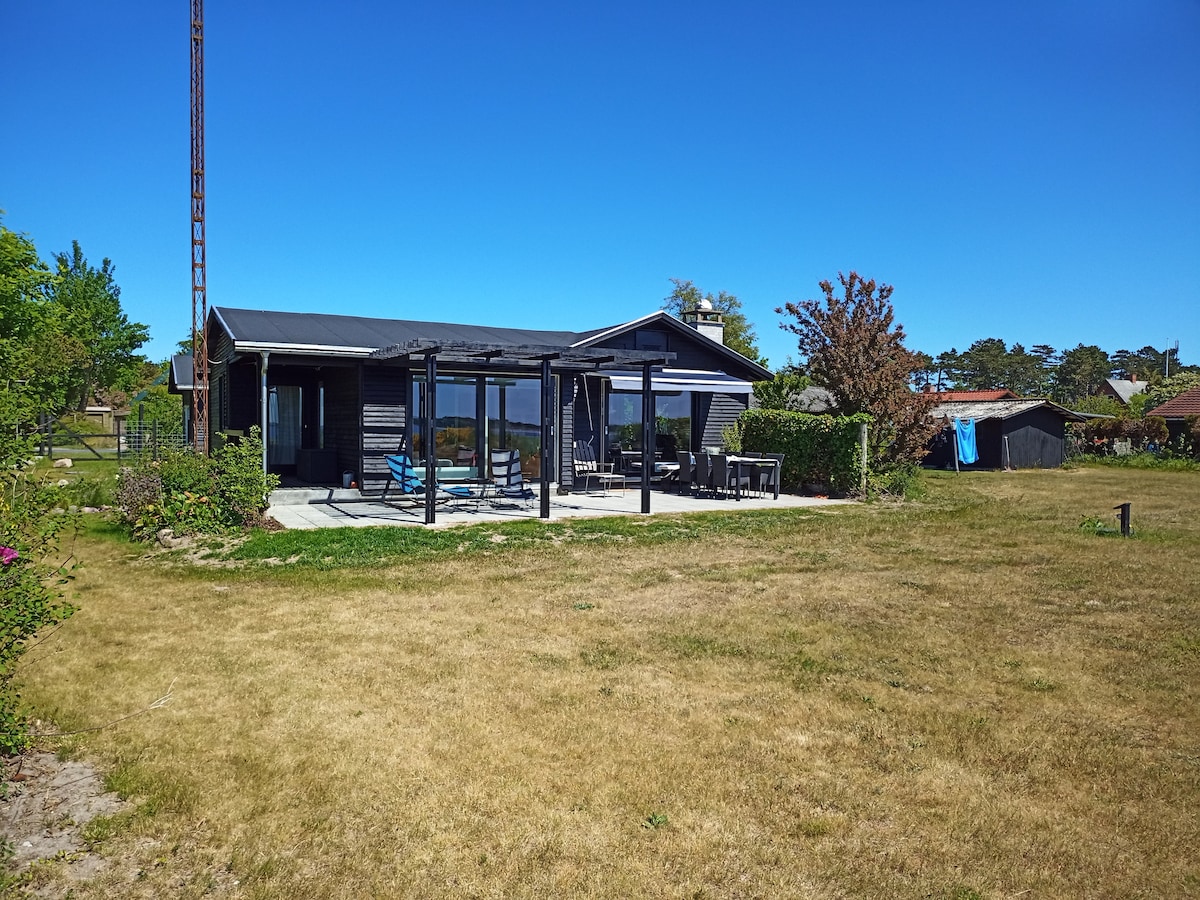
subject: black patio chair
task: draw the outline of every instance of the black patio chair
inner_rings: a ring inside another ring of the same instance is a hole
[[[687,451],[676,451],[676,456],[679,467],[677,477],[678,492],[681,494],[685,493],[690,493],[695,473],[695,464],[691,453]]]
[[[702,495],[711,487],[711,456],[707,453],[702,452],[695,454],[695,467],[693,480],[696,485],[697,497]]]
[[[750,477],[748,473],[729,464],[727,454],[716,454],[711,458],[712,464],[711,480],[715,494],[718,489],[726,493],[731,488],[740,488],[743,484],[748,492],[750,485]],[[738,471],[742,471],[739,477]]]

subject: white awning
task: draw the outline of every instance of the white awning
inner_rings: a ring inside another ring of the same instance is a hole
[[[738,379],[718,371],[663,368],[651,372],[651,389],[655,392],[669,392],[692,391],[731,394],[750,394],[753,390],[752,383]],[[642,373],[633,371],[600,372],[610,379],[613,391],[642,391]]]

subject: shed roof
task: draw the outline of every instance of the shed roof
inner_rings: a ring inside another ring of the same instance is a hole
[[[937,417],[983,420],[994,419],[1007,419],[1040,407],[1045,407],[1059,414],[1065,419],[1073,421],[1084,421],[1085,417],[1045,399],[1002,399],[1000,400],[952,400],[939,403],[932,408],[930,414]]]
[[[1182,418],[1188,416],[1200,416],[1200,386],[1197,386],[1146,412],[1146,415],[1152,415],[1167,418]]]

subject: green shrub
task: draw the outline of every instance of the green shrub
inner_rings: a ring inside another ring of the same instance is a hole
[[[265,474],[261,468],[263,445],[255,426],[248,437],[236,443],[225,444],[207,458],[188,451],[171,452],[158,460],[144,458],[122,471],[116,499],[123,520],[136,539],[149,539],[165,527],[179,534],[212,534],[236,528],[260,525],[270,492],[279,484],[278,476]]]
[[[819,483],[832,492],[853,493],[859,492],[862,460],[860,444],[860,426],[872,422],[871,416],[864,414],[845,416],[820,415],[780,410],[751,409],[744,412],[739,418],[742,445],[745,450],[782,453],[784,457],[781,481],[782,488],[794,491],[809,483]]]
[[[69,577],[69,566],[56,561],[60,534],[74,524],[74,518],[62,512],[61,491],[52,485],[47,474],[37,472],[31,464],[18,462],[28,448],[9,445],[0,447],[0,461],[3,465],[0,481],[0,754],[11,755],[27,747],[27,719],[21,707],[19,690],[14,682],[15,666],[28,641],[43,629],[65,620],[75,609],[64,597],[64,589]]]

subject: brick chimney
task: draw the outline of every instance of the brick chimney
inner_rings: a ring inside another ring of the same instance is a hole
[[[682,320],[702,334],[718,342],[723,344],[724,327],[723,316],[719,311],[714,310],[711,301],[706,298],[700,300],[694,308],[683,312]]]

